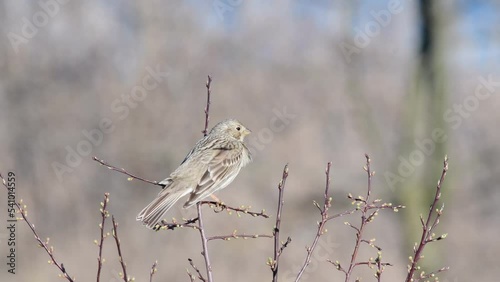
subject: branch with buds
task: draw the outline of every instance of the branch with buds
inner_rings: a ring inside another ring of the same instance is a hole
[[[22,204],[22,200],[19,203],[14,201],[14,204],[20,214],[22,218],[26,223],[32,232],[35,238],[38,243],[39,247],[42,247],[50,257],[49,263],[54,265],[58,268],[61,273],[60,276],[71,282],[75,279],[70,276],[65,268],[63,263],[59,263],[56,259],[54,255],[54,250],[53,246],[49,246],[49,237],[44,242],[38,234],[35,228],[35,225],[30,222],[27,216],[26,206]],[[0,178],[3,184],[7,190],[10,190],[4,177],[0,173]]]
[[[446,176],[448,169],[448,159],[445,155],[441,176],[437,184],[436,191],[432,204],[430,206],[429,212],[425,221],[422,215],[420,215],[420,219],[422,227],[422,234],[419,243],[414,245],[414,255],[408,259],[410,259],[410,263],[408,266],[408,274],[405,282],[424,280],[433,277],[438,273],[448,270],[448,267],[444,267],[436,271],[427,274],[422,271],[418,277],[414,277],[416,272],[419,268],[417,264],[423,256],[422,254],[424,249],[428,243],[435,242],[446,238],[447,234],[446,233],[436,237],[434,233],[434,230],[439,223],[439,221],[444,209],[444,204],[442,204],[440,208],[436,208],[441,197],[441,188]]]

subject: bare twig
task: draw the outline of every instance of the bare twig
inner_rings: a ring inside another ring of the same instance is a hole
[[[383,273],[384,269],[385,271],[385,266],[393,266],[392,264],[388,263],[382,263],[382,257],[380,252],[379,251],[376,260],[377,270],[375,275],[377,279],[378,282],[382,281],[381,280],[381,277]]]
[[[116,243],[119,259],[122,268],[123,274],[123,278],[125,282],[132,281],[128,278],[126,270],[126,265],[123,258],[120,245],[120,241],[118,237],[117,231],[117,227],[118,225],[115,221],[115,219],[113,215],[112,218],[112,222],[113,224],[112,233]]]
[[[315,206],[320,210],[321,217],[322,219],[318,226],[317,232],[312,244],[311,247],[306,247],[307,254],[304,263],[297,276],[295,280],[296,282],[300,280],[305,270],[310,263],[312,254],[318,243],[320,236],[323,235],[326,230],[325,226],[328,220],[329,220],[328,211],[331,206],[332,199],[329,195],[330,179],[330,174],[331,162],[328,162],[326,168],[325,172],[326,176],[326,182],[325,186],[323,207],[321,208],[317,202],[314,202]]]
[[[198,228],[200,235],[202,243],[202,254],[204,258],[205,262],[205,265],[207,273],[207,280],[208,282],[212,282],[213,281],[212,272],[208,250],[208,242],[207,237],[205,233],[203,222],[202,213],[202,206],[200,202],[196,204],[198,216]]]
[[[418,278],[414,278],[413,282],[414,281],[417,281],[426,280],[430,278],[435,278],[436,275],[442,272],[450,270],[449,269],[449,267],[443,267],[435,271],[429,273],[421,272]]]
[[[200,228],[198,226],[194,224],[198,221],[198,217],[189,219],[182,220],[185,222],[180,223],[173,219],[172,222],[168,222],[164,220],[163,220],[159,223],[157,228],[154,229],[157,231],[161,229],[172,230],[173,230],[177,228],[191,228],[196,229]]]
[[[153,281],[153,277],[154,275],[157,271],[156,266],[157,268],[157,263],[159,262],[155,261],[150,271],[150,280],[148,281],[152,282]]]
[[[200,281],[206,282],[206,280],[203,276],[200,271],[196,266],[191,258],[188,258],[188,260],[191,266],[196,272]],[[194,281],[194,276],[189,273],[189,271],[188,270],[188,275],[189,275],[192,281]]]
[[[265,209],[259,212],[250,211],[249,208],[245,207],[241,207],[237,208],[226,205],[226,204],[213,201],[201,201],[199,202],[203,205],[208,205],[217,213],[221,212],[225,210],[230,211],[235,211],[239,216],[239,213],[247,214],[256,217],[260,217],[269,218],[269,216],[265,213]]]
[[[345,222],[346,225],[354,229],[356,233],[356,239],[349,266],[344,269],[338,261],[326,260],[334,265],[337,269],[345,274],[345,281],[349,281],[354,269],[358,266],[362,265],[366,265],[371,268],[376,267],[375,277],[380,281],[382,273],[384,270],[385,266],[389,266],[392,264],[381,261],[381,253],[382,249],[374,244],[373,243],[375,239],[369,240],[363,239],[363,233],[367,224],[373,221],[378,214],[378,211],[386,209],[390,209],[396,212],[400,209],[406,207],[401,205],[394,206],[390,203],[381,203],[380,199],[371,200],[372,186],[371,184],[374,173],[371,169],[370,165],[371,161],[369,156],[365,153],[366,163],[364,169],[367,173],[367,190],[365,198],[364,196],[353,197],[350,193],[348,196],[349,199],[353,200],[353,204],[356,204],[356,209],[350,210],[327,217],[327,220],[361,211],[361,222],[359,226],[355,226],[348,222]],[[377,258],[375,259],[370,258],[370,261],[356,261],[359,250],[362,243],[366,243],[377,250]]]
[[[207,205],[212,208],[215,213],[223,212],[221,211],[235,212],[239,215],[244,214],[250,215],[254,217],[259,217],[270,218],[263,210],[259,212],[252,211],[246,207],[240,207],[238,208],[229,206],[223,203],[219,203],[214,201],[200,201],[200,205]],[[164,220],[163,219],[155,230],[165,229],[168,230],[173,230],[177,228],[182,228],[184,227],[198,229],[199,227],[193,223],[195,223],[198,221],[198,217],[188,219],[183,219],[183,223],[177,222],[174,218],[171,223]]]
[[[368,214],[369,206],[368,204],[370,199],[371,191],[371,181],[373,175],[370,168],[370,157],[365,153],[366,162],[366,166],[364,168],[367,173],[368,179],[367,186],[367,191],[366,198],[360,200],[363,202],[361,210],[362,215],[361,216],[361,223],[359,228],[355,228],[357,231],[356,236],[356,240],[355,244],[351,258],[350,264],[346,272],[345,281],[348,282],[353,271],[356,266],[356,259],[362,239],[364,229],[366,225],[370,221],[372,217]],[[377,213],[373,213],[374,216]]]
[[[388,263],[383,263],[381,260],[381,255],[379,252],[378,255],[374,262],[373,260],[362,262],[358,262],[357,261],[356,266],[361,265],[366,265],[371,268],[376,265],[377,272],[376,270],[375,276],[379,282],[381,281],[381,277],[383,272],[385,268],[385,266],[392,266],[392,264]],[[329,262],[333,264],[336,268],[338,270],[342,272],[347,275],[347,270],[346,270],[342,267],[338,261],[326,260]],[[360,280],[355,280],[358,281]]]
[[[13,202],[13,203],[17,208],[23,219],[29,227],[38,243],[38,245],[44,249],[50,258],[50,263],[54,264],[61,272],[63,277],[69,281],[73,282],[75,280],[68,273],[65,268],[63,264],[58,262],[55,258],[53,252],[54,250],[52,246],[48,247],[49,241],[48,237],[46,241],[42,241],[40,237],[37,233],[34,224],[30,223],[27,217],[27,212],[24,207],[21,206],[21,203]],[[1,179],[3,184],[8,191],[10,189],[4,177],[0,174]]]
[[[348,215],[355,213],[358,209],[351,209],[353,210],[349,210],[339,213],[329,216],[328,215],[327,221],[329,221],[336,218]]]
[[[440,209],[436,208],[441,196],[441,186],[445,179],[448,169],[448,158],[449,157],[445,156],[443,164],[443,168],[441,176],[437,184],[436,191],[435,195],[428,214],[426,221],[424,222],[422,215],[420,217],[422,225],[422,235],[419,244],[414,249],[414,256],[410,258],[410,264],[408,269],[408,273],[407,277],[405,281],[407,282],[414,281],[418,281],[427,277],[426,275],[422,274],[418,278],[414,278],[415,271],[417,270],[417,265],[419,261],[422,257],[422,253],[427,243],[437,241],[446,238],[447,234],[444,234],[438,237],[434,237],[433,230],[439,223],[439,219],[444,209],[444,204]],[[449,268],[445,267],[440,269],[436,273],[442,272],[447,270]],[[434,217],[434,220],[431,219]]]
[[[126,175],[133,179],[136,179],[147,183],[163,187],[165,186],[159,183],[159,182],[146,179],[132,174],[127,171],[123,168],[119,168],[109,164],[103,160],[98,158],[95,156],[94,155],[93,160],[107,167],[108,169],[113,170]]]
[[[274,236],[273,235],[259,234],[247,235],[249,234],[237,234],[235,229],[235,231],[230,235],[220,235],[212,236],[207,238],[208,241],[215,240],[223,240],[228,241],[232,239],[237,239],[244,238],[242,239],[257,238],[274,238]]]
[[[379,262],[371,260],[373,261],[357,262],[356,265],[369,265],[369,266],[373,265],[378,264],[378,263]],[[383,266],[392,266],[392,264],[388,263],[384,263],[380,262],[380,265]],[[331,262],[330,260],[329,262]],[[333,264],[335,264],[334,262]]]
[[[278,185],[278,192],[279,190],[277,213],[275,226],[273,231],[274,241],[274,253],[273,260],[268,262],[269,267],[270,266],[273,276],[273,282],[278,282],[279,259],[285,247],[286,248],[291,241],[291,237],[288,237],[286,242],[280,242],[280,232],[281,216],[284,203],[284,192],[287,176],[288,178],[288,164],[286,164],[283,170],[282,177]]]
[[[202,132],[205,137],[208,133],[209,115],[210,106],[211,102],[211,85],[212,79],[210,75],[208,75],[206,84],[207,94],[207,100],[205,110],[205,124],[204,129]]]
[[[189,269],[186,269],[187,273],[188,276],[191,282],[195,282],[195,276],[190,273]]]
[[[97,282],[101,281],[100,280],[100,276],[103,262],[102,256],[103,244],[105,237],[104,231],[104,227],[106,218],[109,217],[109,212],[106,210],[107,204],[109,201],[109,193],[105,193],[103,202],[101,202],[101,206],[100,209],[102,220],[101,218],[101,223],[99,224],[100,234],[100,240],[98,244],[99,249],[98,254],[98,259],[97,257],[98,262],[97,277]]]

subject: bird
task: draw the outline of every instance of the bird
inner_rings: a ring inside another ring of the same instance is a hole
[[[154,200],[139,213],[136,219],[142,222],[148,229],[158,229],[163,216],[173,205],[183,197],[189,195],[183,207],[188,208],[214,193],[228,186],[235,178],[243,167],[252,161],[251,153],[244,142],[244,138],[252,132],[236,119],[227,119],[218,123],[210,130],[208,134],[198,141],[194,147],[187,155],[179,166],[165,179],[158,183],[164,187]]]

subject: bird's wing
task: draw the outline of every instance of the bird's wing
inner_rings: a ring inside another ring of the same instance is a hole
[[[187,205],[193,202],[203,198],[216,191],[225,187],[232,182],[240,170],[243,158],[244,148],[238,145],[236,148],[214,148],[215,152],[216,152],[214,156],[208,164],[207,169],[199,181],[197,186],[192,193]]]
[[[200,140],[191,151],[187,154],[183,160],[180,165],[184,164],[193,154],[198,148],[199,143],[203,141],[206,138],[204,138]]]

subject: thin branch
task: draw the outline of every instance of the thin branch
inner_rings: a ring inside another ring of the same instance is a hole
[[[331,206],[332,199],[329,195],[330,179],[330,174],[331,162],[328,162],[326,168],[325,172],[326,176],[326,182],[325,186],[323,207],[322,210],[317,202],[314,202],[315,206],[320,210],[321,217],[322,219],[318,226],[316,235],[311,246],[306,248],[307,254],[304,263],[297,276],[295,280],[296,282],[300,280],[304,272],[310,263],[313,252],[316,247],[320,237],[322,235],[326,232],[325,226],[328,220],[329,220],[328,211]]]
[[[207,280],[208,282],[212,282],[213,280],[209,254],[208,253],[208,242],[207,237],[205,233],[203,222],[202,213],[202,206],[200,202],[196,204],[198,216],[198,228],[200,235],[202,243],[202,247],[203,249],[202,254],[204,258],[205,262],[205,265],[207,273]]]
[[[186,269],[187,273],[188,276],[191,282],[195,282],[195,279],[194,275],[192,275],[189,271],[189,269]]]
[[[208,205],[217,213],[221,212],[225,210],[230,211],[234,211],[238,213],[242,213],[250,215],[255,217],[259,216],[260,217],[269,218],[269,215],[265,214],[265,210],[263,210],[259,212],[250,211],[249,208],[243,207],[237,208],[226,205],[226,204],[213,201],[201,201],[199,202],[203,205]]]
[[[373,243],[375,239],[370,240],[366,240],[362,239],[360,242],[365,243],[374,248],[377,250],[377,256],[374,261],[371,257],[368,261],[362,262],[357,262],[356,261],[355,266],[363,265],[367,265],[368,267],[373,268],[373,266],[376,266],[376,270],[375,277],[376,277],[378,282],[382,281],[381,280],[382,273],[384,272],[386,266],[394,266],[390,263],[384,262],[382,262],[382,248],[381,248]],[[347,274],[347,271],[343,273]]]
[[[156,231],[163,229],[169,230],[173,230],[177,228],[188,228],[199,229],[198,225],[193,224],[198,221],[198,217],[189,219],[182,220],[185,222],[181,223],[177,222],[174,218],[172,222],[168,222],[164,220],[163,220],[158,224],[158,228],[155,228]]]
[[[100,276],[103,262],[102,256],[103,244],[105,237],[104,231],[104,227],[106,218],[109,217],[109,212],[106,210],[107,204],[109,201],[109,193],[105,193],[104,196],[104,200],[101,204],[100,212],[102,217],[101,222],[99,225],[100,233],[100,240],[98,244],[99,249],[98,254],[98,259],[97,257],[98,262],[97,277],[97,282],[101,281],[100,280]]]
[[[21,203],[13,202],[13,203],[17,208],[23,219],[27,224],[31,230],[40,247],[42,247],[50,257],[50,262],[56,266],[61,272],[63,277],[72,282],[75,280],[71,277],[66,270],[63,264],[58,262],[55,258],[53,252],[53,247],[48,247],[49,237],[45,242],[41,240],[40,236],[37,233],[34,224],[30,223],[27,217],[27,212],[24,207],[21,206]],[[0,173],[0,177],[4,186],[6,187],[7,191],[11,188],[7,185],[7,182]]]
[[[380,199],[371,200],[372,188],[372,178],[376,172],[371,171],[371,161],[369,156],[365,153],[366,163],[364,169],[367,174],[367,190],[365,198],[362,196],[354,197],[351,193],[346,197],[352,200],[354,205],[355,203],[357,208],[327,217],[327,220],[346,215],[352,214],[358,211],[361,211],[361,223],[359,226],[355,226],[348,222],[345,222],[346,225],[354,229],[356,233],[356,240],[350,262],[348,267],[344,269],[338,261],[326,260],[333,264],[337,269],[345,274],[345,282],[349,281],[354,269],[358,266],[363,265],[367,265],[371,268],[378,267],[375,276],[379,282],[385,266],[391,266],[391,263],[381,262],[381,253],[382,249],[373,243],[375,239],[369,240],[363,239],[363,233],[367,224],[373,221],[380,210],[389,209],[397,212],[406,206],[401,205],[393,206],[392,203],[381,203]],[[377,258],[375,259],[370,258],[368,261],[360,262],[355,261],[362,243],[365,243],[377,250]]]
[[[212,79],[210,75],[208,75],[206,84],[207,94],[207,100],[205,110],[205,124],[204,129],[202,132],[205,137],[208,133],[209,115],[210,106],[211,102],[211,85]]]
[[[437,270],[429,273],[426,273],[422,271],[419,277],[413,280],[413,281],[417,282],[423,280],[424,280],[435,277],[438,274],[442,272],[450,270],[449,269],[449,267],[444,267],[442,268]]]
[[[430,208],[425,224],[421,215],[422,231],[422,235],[418,247],[414,248],[414,254],[413,258],[411,258],[407,277],[405,281],[407,282],[420,280],[419,279],[415,280],[414,278],[414,274],[417,269],[418,262],[422,257],[422,253],[427,243],[440,240],[446,238],[446,233],[436,238],[433,237],[433,230],[435,226],[439,223],[439,218],[443,211],[444,206],[440,209],[436,208],[441,196],[441,186],[445,179],[448,169],[448,158],[449,157],[445,156],[443,164],[443,168],[441,176],[437,184],[436,191],[433,201]],[[447,270],[447,268],[443,268],[438,271],[439,272]],[[434,215],[435,212],[435,218],[433,222],[430,221]]]
[[[156,266],[157,268],[157,263],[159,262],[155,261],[150,271],[150,280],[148,281],[153,282],[153,277],[154,275],[157,271]]]
[[[151,184],[163,187],[165,186],[159,183],[159,182],[146,179],[132,174],[127,171],[123,168],[119,168],[109,164],[103,160],[98,158],[95,155],[93,158],[94,162],[95,161],[106,167],[111,170],[116,171],[118,172],[126,175],[133,179],[135,179]]]
[[[366,262],[357,262],[356,265],[366,265],[370,266],[373,265],[378,264],[378,262],[370,261]],[[380,265],[383,266],[392,266],[392,264],[388,263],[384,263],[380,262]]]
[[[371,193],[371,182],[373,174],[370,167],[370,157],[365,153],[366,162],[366,166],[364,168],[367,173],[367,190],[366,199],[359,199],[363,202],[363,206],[361,209],[362,216],[361,217],[361,223],[357,231],[356,236],[356,240],[355,244],[351,258],[350,264],[347,270],[345,277],[345,281],[348,282],[356,265],[356,259],[362,239],[364,229],[367,223],[371,221],[367,215],[369,208],[368,204]]]
[[[191,266],[196,272],[198,276],[198,279],[201,281],[206,282],[206,280],[203,276],[200,271],[196,266],[191,258],[188,258],[188,260]],[[192,275],[189,276],[192,277]],[[192,281],[194,281],[193,278]]]
[[[329,216],[328,217],[326,220],[329,221],[336,218],[348,215],[355,213],[358,209],[353,209],[351,210],[350,210],[339,213]]]
[[[284,203],[284,192],[287,176],[288,178],[288,164],[286,164],[283,170],[282,177],[278,185],[278,192],[279,190],[277,213],[275,226],[273,231],[274,241],[274,253],[273,260],[268,262],[269,267],[270,266],[273,276],[273,282],[277,282],[278,280],[279,260],[283,250],[291,241],[290,236],[285,243],[280,242],[279,234],[280,235],[281,216]]]
[[[119,259],[122,268],[123,274],[123,278],[125,282],[126,282],[130,281],[127,275],[126,269],[126,265],[123,258],[120,245],[120,241],[118,237],[117,231],[117,227],[118,225],[115,221],[115,219],[113,215],[112,218],[112,222],[113,224],[112,233],[116,243]]]
[[[237,239],[244,238],[242,239],[257,238],[274,238],[274,236],[273,235],[261,234],[255,234],[251,235],[245,234],[237,234],[235,229],[235,231],[230,235],[222,235],[212,236],[207,238],[207,241],[216,240],[223,240],[228,241],[232,239]]]
[[[375,275],[377,279],[378,282],[381,282],[381,277],[383,273],[384,269],[385,271],[385,266],[393,266],[392,264],[388,263],[382,263],[382,260],[380,252],[379,252],[376,260],[377,266],[377,270]]]
[[[333,261],[329,259],[327,259],[327,263],[328,262],[332,264],[336,267],[336,269],[344,273],[345,274],[347,274],[347,272],[341,265],[339,261]]]
[[[269,215],[265,214],[265,210],[258,212],[252,211],[248,208],[243,206],[238,208],[227,205],[226,204],[213,201],[200,201],[199,203],[202,205],[208,205],[215,213],[219,213],[223,211],[236,212],[238,216],[241,214],[245,214],[250,215],[254,217],[260,217],[269,218]],[[198,221],[198,217],[194,218],[188,219],[183,219],[182,223],[177,222],[174,218],[171,223],[163,220],[158,225],[157,231],[161,229],[172,230],[179,228],[185,228],[183,227],[198,229],[199,227],[193,223],[195,223]]]

